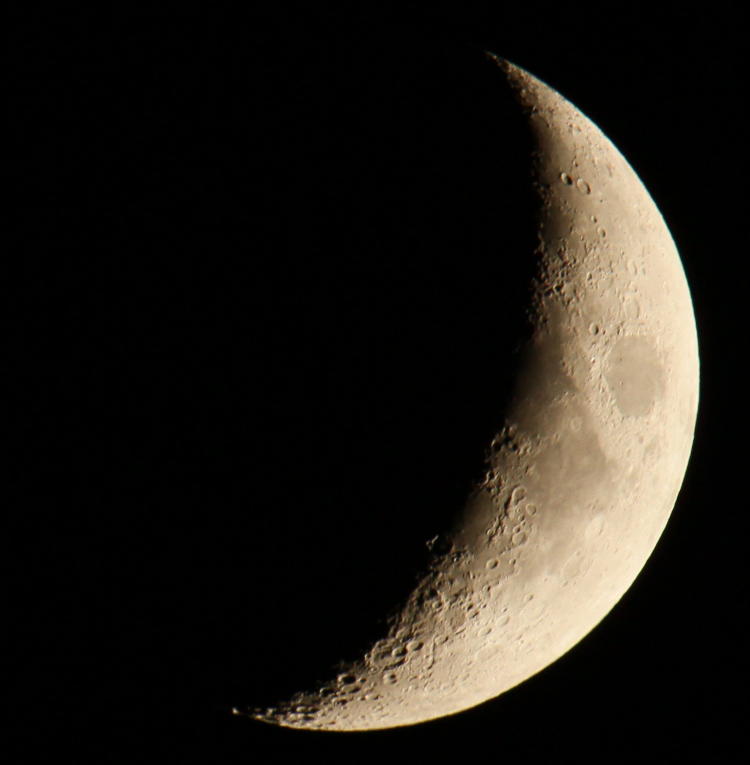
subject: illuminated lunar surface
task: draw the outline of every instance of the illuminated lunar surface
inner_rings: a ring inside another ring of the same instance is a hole
[[[478,481],[423,577],[378,642],[329,682],[271,708],[235,710],[274,724],[298,728],[349,731],[409,725],[462,711],[503,693],[548,666],[579,642],[618,602],[646,563],[670,516],[684,475],[692,443],[698,399],[698,356],[695,324],[688,287],[676,248],[661,216],[637,175],[602,132],[562,96],[523,70],[495,57],[533,130],[537,148],[531,160],[540,206],[537,252],[518,255],[538,259],[529,311],[533,329],[519,369],[515,397],[504,415],[504,426],[488,446],[485,477]]]

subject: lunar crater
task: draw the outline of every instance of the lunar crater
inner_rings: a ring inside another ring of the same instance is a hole
[[[650,337],[644,336],[632,335],[620,338],[613,346],[609,354],[605,376],[618,408],[623,415],[629,417],[641,417],[649,413],[657,399],[664,393],[664,374],[654,342]]]

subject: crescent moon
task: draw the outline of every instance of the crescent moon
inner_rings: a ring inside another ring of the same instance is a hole
[[[488,446],[485,475],[475,485],[441,549],[381,639],[331,681],[271,708],[233,711],[286,727],[348,731],[405,726],[459,712],[503,693],[548,666],[572,648],[604,618],[634,581],[657,543],[675,503],[689,458],[697,413],[699,369],[696,328],[688,286],[676,247],[660,214],[636,173],[600,129],[553,89],[516,65],[490,55],[503,71],[532,128],[537,148],[531,161],[540,203],[536,273],[529,309],[532,330],[519,371],[516,393],[505,414],[503,427]]]

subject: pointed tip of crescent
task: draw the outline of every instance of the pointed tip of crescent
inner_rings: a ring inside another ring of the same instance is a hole
[[[506,71],[512,64],[506,59],[498,55],[493,52],[488,50],[483,51],[485,57],[492,62],[501,68]]]
[[[246,718],[258,722],[278,727],[301,729],[314,729],[318,727],[307,722],[313,718],[302,719],[301,715],[291,715],[287,713],[291,710],[280,709],[275,707],[262,708],[254,707],[240,708],[234,706],[231,710],[232,715]]]
[[[529,72],[505,58],[498,55],[488,50],[484,50],[484,54],[487,59],[496,65],[503,71],[512,87],[519,92],[531,81],[536,79]]]
[[[486,58],[498,66],[507,74],[513,74],[523,72],[523,69],[509,60],[489,50],[484,50],[483,52]]]

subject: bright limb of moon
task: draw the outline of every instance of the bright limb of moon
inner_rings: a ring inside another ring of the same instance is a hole
[[[436,557],[383,637],[332,681],[272,708],[246,711],[252,717],[283,726],[330,730],[366,730],[408,725],[459,712],[496,696],[531,677],[567,652],[598,624],[629,588],[654,548],[673,509],[689,458],[697,410],[699,373],[696,330],[690,295],[677,250],[661,215],[635,172],[598,127],[555,91],[519,67],[492,56],[504,72],[535,135],[534,175],[540,201],[536,276],[530,306],[533,328],[519,372],[516,396],[505,414],[504,426],[488,447],[485,476],[475,485],[455,526],[446,535],[448,550]]]

